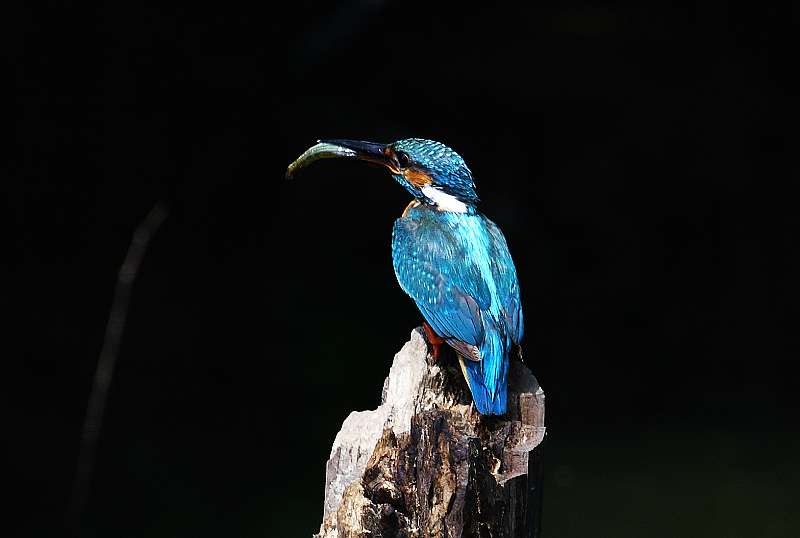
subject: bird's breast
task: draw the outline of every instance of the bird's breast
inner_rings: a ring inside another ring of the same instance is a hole
[[[414,201],[410,202],[403,212],[402,214],[402,218],[408,218],[409,212],[414,208],[415,208],[421,204],[418,200],[412,200]]]

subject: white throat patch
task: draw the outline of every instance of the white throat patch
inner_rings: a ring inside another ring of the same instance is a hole
[[[429,185],[422,188],[421,191],[424,195],[435,203],[441,210],[458,213],[467,213],[468,209],[466,205],[455,197]]]

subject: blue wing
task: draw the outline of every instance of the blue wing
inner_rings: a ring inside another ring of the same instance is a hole
[[[466,365],[474,398],[481,412],[505,412],[507,353],[511,341],[519,344],[523,331],[523,321],[516,272],[504,238],[497,226],[480,214],[445,213],[425,206],[419,206],[409,211],[408,216],[396,221],[393,234],[393,258],[395,271],[400,285],[412,298],[431,327],[450,345],[469,360]]]
[[[491,237],[490,244],[492,259],[498,261],[492,267],[493,273],[502,305],[509,336],[516,345],[520,344],[524,331],[524,323],[520,297],[520,292],[518,280],[514,264],[507,246],[506,240],[500,229],[490,220],[483,217],[488,232]]]

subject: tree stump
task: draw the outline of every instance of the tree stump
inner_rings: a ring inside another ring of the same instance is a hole
[[[396,356],[384,385],[381,404],[376,410],[350,413],[336,437],[327,466],[324,518],[317,538],[384,537],[412,538],[423,537],[538,537],[540,532],[542,493],[542,443],[544,436],[544,394],[536,379],[520,360],[510,360],[508,376],[508,413],[501,417],[480,415],[471,402],[471,397],[454,353],[434,360],[429,353],[422,327],[413,330],[410,340]]]

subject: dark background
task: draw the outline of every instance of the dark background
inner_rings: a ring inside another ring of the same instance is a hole
[[[0,7],[4,98],[2,103],[3,249],[0,332],[3,490],[14,500],[2,507],[3,536],[54,536],[77,530],[65,523],[83,419],[120,265],[134,230],[159,198],[172,210],[149,244],[133,293],[100,441],[91,496],[76,534],[88,536],[310,536],[321,522],[325,463],[336,432],[350,411],[377,407],[388,366],[421,318],[396,283],[390,260],[390,228],[410,197],[385,174],[344,161],[318,162],[293,182],[283,179],[286,166],[321,137],[384,141],[419,136],[443,141],[461,153],[475,174],[483,210],[504,229],[518,268],[526,319],[525,359],[546,391],[548,437],[544,524],[545,536],[797,536],[800,531],[800,481],[795,300],[791,293],[798,268],[786,260],[796,249],[800,135],[796,43],[798,12],[719,1],[691,7],[637,2],[525,2],[470,9],[463,3],[345,1],[240,7],[202,3],[181,10],[117,1],[90,8]]]

